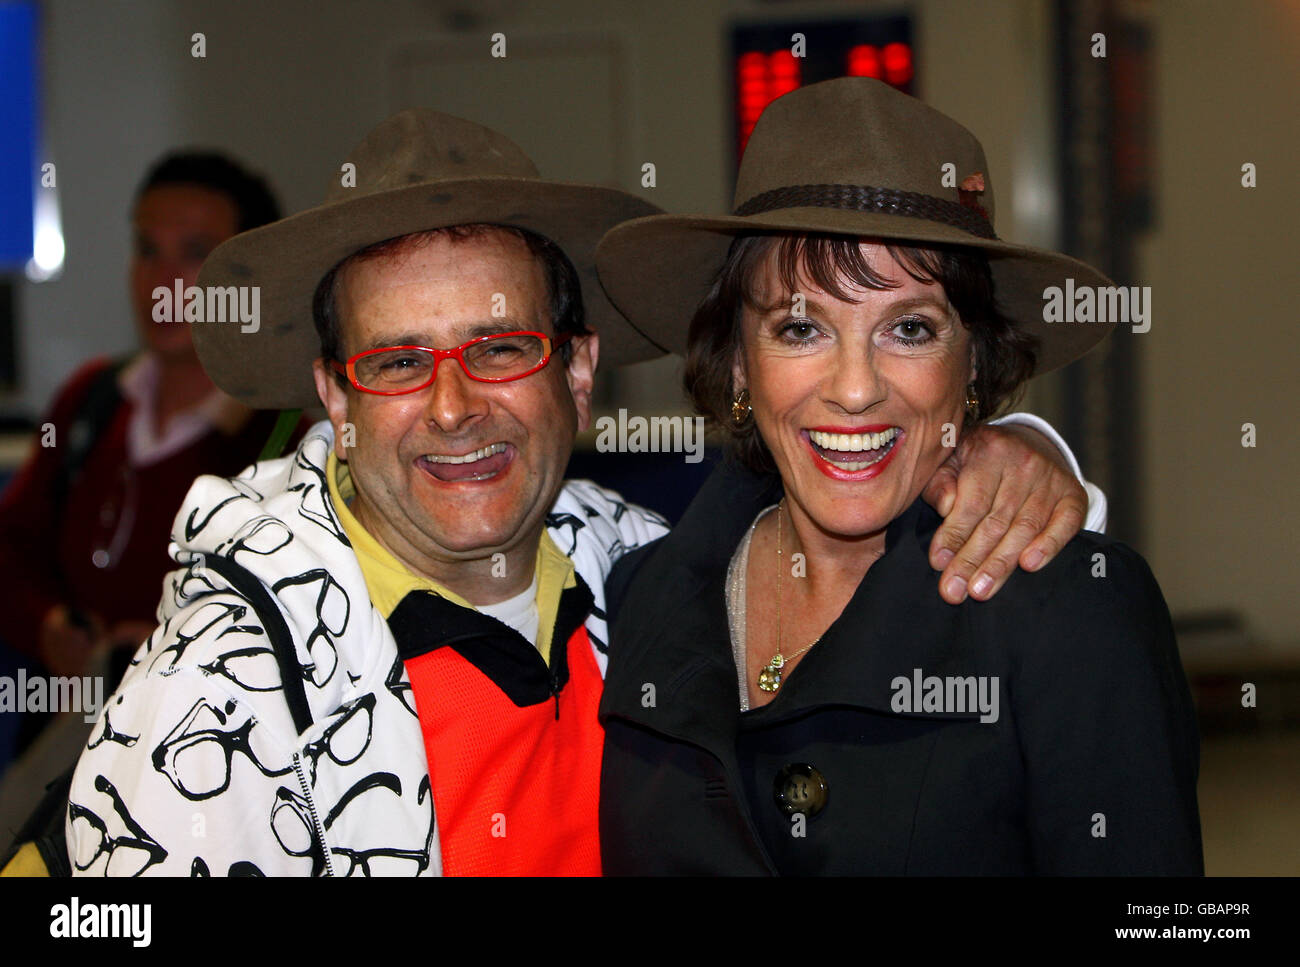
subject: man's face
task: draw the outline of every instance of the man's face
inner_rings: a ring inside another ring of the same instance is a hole
[[[414,571],[437,578],[456,563],[533,547],[561,485],[576,433],[589,423],[591,389],[597,351],[596,336],[575,338],[568,368],[556,352],[544,368],[521,379],[497,384],[472,381],[454,359],[442,359],[432,386],[401,396],[378,396],[342,386],[323,359],[315,363],[317,388],[334,425],[337,456],[349,464],[356,491],[351,512],[385,547]],[[526,329],[554,336],[544,271],[520,238],[500,231],[462,239],[439,236],[397,257],[352,262],[340,272],[336,303],[343,360],[364,350],[402,344],[450,350],[482,334]],[[472,463],[447,463],[445,458],[471,455],[485,447],[500,451]]]
[[[145,191],[134,212],[134,238],[130,274],[131,297],[138,327],[147,346],[164,357],[187,357],[193,355],[191,325],[181,320],[159,323],[152,320],[154,288],[161,286],[172,289],[176,279],[181,279],[185,287],[194,286],[201,265],[212,250],[238,231],[238,211],[233,201],[221,192],[197,185],[165,184]]]

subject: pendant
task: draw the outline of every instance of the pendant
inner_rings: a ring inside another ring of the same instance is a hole
[[[765,692],[777,692],[782,682],[782,669],[785,663],[785,658],[778,652],[762,670],[758,677],[758,687]]]

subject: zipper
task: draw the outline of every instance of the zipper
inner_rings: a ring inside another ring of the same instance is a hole
[[[559,721],[560,716],[559,693],[561,689],[559,683],[559,668],[556,663],[559,652],[557,648],[557,641],[553,639],[551,645],[548,666],[551,693],[555,703],[555,720]],[[579,625],[570,635],[568,640],[560,643],[564,655],[564,659],[570,671],[570,679],[572,679],[572,669],[573,657],[570,652],[570,646],[574,637],[578,631],[583,629],[584,625]],[[583,647],[592,648],[591,642],[588,640],[584,642]],[[541,658],[534,644],[533,651]]]
[[[321,858],[325,867],[325,875],[333,877],[335,875],[326,844],[324,830],[320,822],[311,789],[308,784],[302,766],[301,756],[299,752],[295,752],[293,756],[293,767],[298,777],[301,788],[311,816],[316,844],[321,854]]]

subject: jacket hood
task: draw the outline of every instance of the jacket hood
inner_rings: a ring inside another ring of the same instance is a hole
[[[352,680],[366,682],[387,672],[376,664],[384,658],[383,650],[370,645],[387,637],[384,621],[374,608],[362,609],[369,598],[363,573],[331,502],[325,468],[333,443],[332,426],[324,421],[310,428],[292,455],[255,463],[233,478],[201,476],[193,484],[174,520],[170,555],[187,570],[174,572],[168,578],[158,616],[162,623],[213,586],[200,558],[217,555],[233,561],[271,590],[293,631],[299,662],[318,689],[333,678],[341,662]],[[342,695],[329,694],[317,714],[331,710]]]

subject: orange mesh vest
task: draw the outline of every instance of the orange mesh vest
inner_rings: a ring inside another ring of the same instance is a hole
[[[598,803],[603,731],[596,717],[603,683],[583,624],[593,605],[591,592],[579,577],[577,587],[566,589],[560,599],[548,668],[533,643],[496,619],[425,592],[408,593],[388,619],[407,670],[425,742],[444,871],[447,875],[599,875]]]

